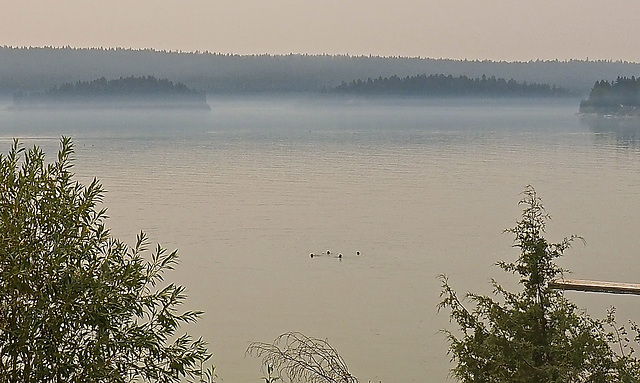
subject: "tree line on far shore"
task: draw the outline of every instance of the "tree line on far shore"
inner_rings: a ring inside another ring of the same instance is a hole
[[[176,83],[167,79],[158,79],[153,76],[144,76],[140,77],[131,76],[108,80],[104,77],[89,81],[67,82],[42,92],[18,92],[14,94],[14,101],[18,104],[62,102],[93,101],[103,101],[115,99],[144,98],[158,100],[189,102],[206,102],[204,93],[191,89],[182,83]]]
[[[62,83],[93,79],[102,76],[108,78],[147,75],[179,81],[194,89],[204,91],[209,95],[317,92],[323,87],[330,88],[337,86],[344,80],[375,78],[395,75],[402,77],[425,73],[432,74],[443,73],[458,76],[480,77],[484,74],[522,82],[555,84],[585,96],[596,79],[638,75],[640,64],[621,61],[568,60],[534,60],[526,62],[500,62],[485,60],[461,60],[412,57],[390,57],[335,55],[322,54],[318,55],[291,54],[285,55],[243,55],[202,52],[171,52],[142,49],[47,47],[18,47],[0,46],[0,96],[9,95],[17,91],[41,91]]]
[[[581,101],[579,109],[581,113],[589,113],[619,115],[640,115],[639,109],[640,105],[640,78],[632,77],[619,77],[615,81],[610,82],[605,80],[597,81],[591,90],[588,98]]]
[[[401,77],[395,76],[373,79],[369,78],[365,81],[358,79],[349,83],[345,82],[331,90],[332,93],[373,96],[377,95],[388,96],[452,97],[450,96],[496,97],[560,97],[573,96],[574,94],[567,89],[555,85],[535,83],[519,82],[512,78],[508,80],[484,75],[477,78],[471,78],[464,75],[455,77],[451,75],[439,74],[426,75],[421,73],[420,75]]]

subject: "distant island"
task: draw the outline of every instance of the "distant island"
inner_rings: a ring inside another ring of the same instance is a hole
[[[611,82],[603,80],[597,81],[591,90],[588,98],[581,101],[579,108],[579,112],[583,114],[595,114],[609,116],[633,116],[640,117],[640,79],[633,77],[618,77],[615,81]]]
[[[413,76],[401,77],[395,76],[373,79],[369,78],[365,81],[361,80],[355,80],[349,83],[344,82],[331,90],[332,93],[367,96],[403,96],[426,97],[566,97],[575,95],[567,89],[553,85],[522,82],[518,82],[513,79],[508,80],[484,75],[478,78],[471,78],[463,75],[455,77],[451,75],[437,74],[428,75],[423,74]]]
[[[90,108],[171,108],[210,109],[206,101],[205,94],[189,88],[181,83],[175,83],[166,79],[158,79],[152,76],[140,77],[131,76],[108,80],[104,77],[91,81],[78,81],[74,83],[64,83],[43,92],[20,92],[14,93],[14,103],[17,108],[34,108],[67,107]]]

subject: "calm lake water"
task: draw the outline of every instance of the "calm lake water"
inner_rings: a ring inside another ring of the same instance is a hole
[[[588,244],[577,243],[559,263],[573,271],[574,278],[640,282],[640,145],[633,132],[595,131],[576,117],[577,101],[414,101],[333,101],[322,99],[257,99],[249,100],[212,100],[212,112],[97,111],[93,112],[18,112],[0,109],[0,143],[5,154],[15,136],[27,146],[36,144],[55,154],[61,134],[73,136],[76,147],[76,173],[80,180],[100,179],[108,191],[105,200],[112,234],[132,244],[139,229],[147,232],[151,240],[181,252],[181,265],[168,278],[188,286],[189,308],[203,309],[207,314],[190,332],[203,335],[210,343],[221,382],[259,382],[262,375],[259,360],[243,354],[250,341],[270,341],[286,330],[326,339],[341,353],[354,375],[364,382],[445,382],[450,367],[441,328],[449,327],[447,312],[436,313],[440,285],[437,276],[444,273],[459,292],[490,293],[491,276],[513,288],[515,280],[492,266],[498,260],[513,260],[518,254],[504,228],[512,227],[522,211],[517,204],[526,185],[533,184],[553,218],[547,229],[548,238],[556,242],[573,233],[583,236]],[[566,294],[595,316],[602,316],[609,305],[617,305],[620,319],[640,319],[640,298],[578,293]],[[310,258],[309,253],[343,253],[342,260],[329,256]]]

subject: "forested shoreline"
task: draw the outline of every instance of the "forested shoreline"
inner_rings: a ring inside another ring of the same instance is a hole
[[[397,57],[293,54],[285,55],[241,55],[205,52],[174,52],[149,49],[138,50],[117,48],[21,47],[1,46],[0,51],[0,94],[10,95],[16,92],[44,91],[60,84],[94,80],[103,76],[108,79],[133,76],[151,76],[170,79],[211,96],[239,94],[314,93],[359,79],[415,76],[419,74],[438,74],[478,78],[482,76],[510,79],[522,83],[551,84],[586,96],[595,81],[603,78],[628,77],[640,74],[640,64],[622,61],[556,60],[519,62],[440,59],[416,57]]]
[[[619,77],[614,81],[601,80],[596,82],[590,92],[588,98],[581,101],[579,109],[580,113],[590,113],[612,115],[640,116],[640,78],[633,77]]]

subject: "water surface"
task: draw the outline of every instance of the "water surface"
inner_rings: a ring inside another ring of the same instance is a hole
[[[510,236],[501,231],[513,226],[521,211],[517,204],[525,185],[533,184],[552,216],[547,235],[554,242],[574,233],[584,236],[587,246],[577,243],[560,262],[578,278],[639,282],[640,146],[626,135],[592,130],[577,119],[575,102],[433,101],[354,101],[318,99],[255,99],[251,100],[213,100],[211,113],[175,111],[14,112],[0,109],[0,140],[6,153],[13,137],[20,137],[26,146],[37,144],[54,154],[61,134],[73,136],[76,146],[76,173],[82,181],[97,176],[108,190],[105,200],[113,234],[132,243],[141,228],[152,240],[180,251],[182,263],[170,277],[188,286],[189,308],[203,309],[207,314],[191,332],[201,333],[211,342],[220,382],[258,382],[262,375],[258,361],[243,354],[249,341],[269,341],[288,330],[326,339],[340,351],[353,373],[363,381],[404,382],[445,382],[449,366],[445,340],[438,330],[450,326],[446,313],[436,314],[440,273],[446,273],[457,290],[490,293],[490,276],[512,287],[514,280],[491,265],[500,259],[511,260],[517,256]],[[617,304],[621,318],[640,318],[637,298],[590,294],[567,293],[593,314],[602,316],[608,305]],[[327,250],[344,257],[308,257]]]

